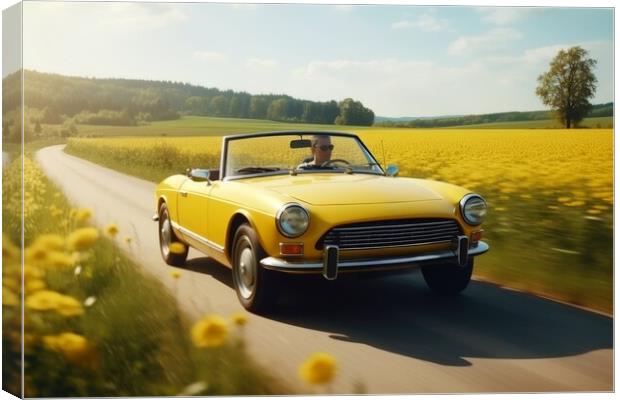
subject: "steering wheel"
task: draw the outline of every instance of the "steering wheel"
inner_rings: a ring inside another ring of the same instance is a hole
[[[331,166],[331,164],[339,162],[347,165],[351,165],[350,164],[347,160],[341,159],[331,159],[321,164],[321,167],[326,167]]]

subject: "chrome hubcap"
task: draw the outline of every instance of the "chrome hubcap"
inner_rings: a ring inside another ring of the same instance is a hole
[[[167,219],[167,214],[163,213],[162,216],[163,220],[161,226],[160,236],[161,238],[161,242],[160,244],[163,251],[166,256],[169,252],[169,247],[171,240],[171,227],[168,217]]]
[[[254,292],[256,273],[256,265],[252,249],[249,247],[245,247],[240,252],[238,258],[238,267],[236,272],[237,278],[236,279],[239,291],[242,297],[246,299],[250,298]]]

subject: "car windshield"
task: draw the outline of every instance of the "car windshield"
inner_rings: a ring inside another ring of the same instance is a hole
[[[286,134],[233,138],[228,139],[225,163],[225,176],[229,178],[235,178],[253,175],[287,173],[291,171],[298,173],[325,172],[338,173],[360,173],[383,174],[382,170],[373,157],[357,138],[349,136],[344,136],[316,133],[318,134]]]

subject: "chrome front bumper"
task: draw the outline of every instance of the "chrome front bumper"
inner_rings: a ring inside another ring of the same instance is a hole
[[[444,250],[408,256],[357,259],[353,260],[340,261],[337,256],[330,256],[326,253],[323,261],[302,261],[286,260],[274,257],[267,257],[261,260],[261,264],[267,269],[291,273],[322,273],[326,278],[331,280],[337,278],[337,271],[357,271],[413,267],[418,267],[427,264],[432,264],[443,260],[448,261],[452,261],[456,264],[464,264],[468,258],[482,254],[489,250],[489,246],[485,242],[481,241],[474,247],[468,248],[466,257],[463,251],[459,248],[452,250]]]

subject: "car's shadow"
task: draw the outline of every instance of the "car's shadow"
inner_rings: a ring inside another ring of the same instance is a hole
[[[230,270],[221,264],[211,258],[205,257],[189,258],[185,265],[180,268],[204,274],[209,275],[218,281],[228,286],[233,289],[232,275]]]
[[[319,331],[329,332],[332,339],[360,343],[387,351],[444,365],[467,366],[472,364],[466,358],[538,359],[570,356],[595,350],[613,348],[613,319],[526,294],[500,288],[490,284],[473,281],[463,294],[453,297],[436,296],[429,291],[418,270],[406,274],[374,279],[355,279],[344,277],[332,282],[306,276],[287,277],[283,295],[275,311],[267,316],[274,320]],[[228,269],[207,258],[200,258],[189,261],[188,269],[209,274],[232,288],[231,274]]]

